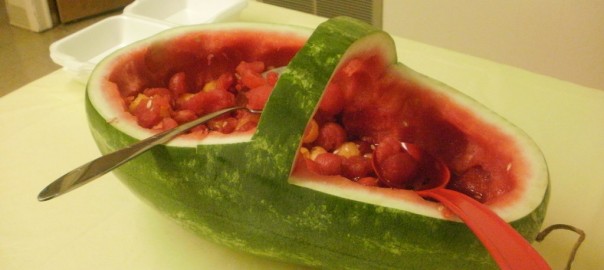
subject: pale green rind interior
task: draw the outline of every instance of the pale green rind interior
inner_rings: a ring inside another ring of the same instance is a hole
[[[326,268],[347,269],[481,269],[494,268],[494,264],[482,246],[463,224],[426,217],[401,210],[354,201],[289,184],[287,180],[303,131],[337,62],[327,63],[325,57],[340,56],[355,40],[368,35],[386,35],[363,24],[340,18],[329,21],[318,28],[298,57],[291,62],[291,71],[283,76],[270,99],[262,118],[257,136],[250,142],[222,145],[200,145],[196,149],[167,146],[158,147],[123,166],[116,173],[134,192],[166,214],[204,237],[225,245],[257,254],[291,262]],[[137,140],[119,130],[100,115],[88,95],[87,110],[92,133],[101,151],[107,152],[123,147]],[[538,209],[512,224],[526,237],[532,239],[538,230],[544,215],[546,199]],[[314,60],[307,57],[314,44],[325,44],[328,39],[331,51],[321,51],[324,57]],[[314,73],[308,80],[314,82],[317,88],[295,82],[298,78],[300,69],[308,70],[309,66]],[[93,75],[103,69],[102,64]]]

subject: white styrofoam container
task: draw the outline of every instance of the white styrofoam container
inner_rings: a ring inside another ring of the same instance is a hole
[[[236,18],[239,13],[247,4],[247,0],[177,0],[173,1],[153,0],[136,0],[124,9],[124,14],[107,18],[55,42],[50,45],[50,56],[53,61],[74,75],[77,80],[86,82],[90,74],[98,62],[115,50],[137,41],[148,37],[175,26],[224,21]]]
[[[167,5],[168,1],[162,0],[137,0],[125,8],[123,13],[128,16],[157,21],[173,25],[187,25],[204,23],[222,21],[227,21],[236,19],[239,13],[247,4],[247,0],[175,0],[169,1],[169,5]]]
[[[87,81],[88,77],[96,64],[106,56],[117,49],[160,32],[169,28],[169,25],[162,24],[155,22],[120,15],[107,18],[51,44],[50,47],[50,56],[53,61],[74,74],[78,80]]]

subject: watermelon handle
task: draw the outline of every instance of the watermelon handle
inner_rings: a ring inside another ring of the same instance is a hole
[[[504,270],[535,269],[551,269],[545,261],[535,249],[519,233],[492,211],[480,203],[466,195],[459,192],[442,188],[436,188],[420,191],[416,191],[419,195],[437,200],[454,213],[469,227],[483,244],[500,268]]]

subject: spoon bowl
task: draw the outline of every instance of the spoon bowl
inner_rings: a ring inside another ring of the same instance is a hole
[[[111,171],[154,147],[167,142],[171,140],[175,137],[203,123],[227,113],[237,110],[246,110],[251,113],[260,114],[262,111],[250,109],[246,107],[230,107],[203,116],[199,118],[181,125],[154,135],[131,145],[127,147],[102,156],[78,167],[60,177],[47,186],[38,194],[38,201],[47,201],[77,188],[86,184]]]
[[[517,270],[526,269],[551,269],[540,255],[514,228],[483,204],[464,194],[450,189],[446,189],[451,177],[450,171],[443,161],[433,156],[416,145],[408,142],[400,142],[401,150],[412,157],[418,164],[416,173],[412,179],[407,179],[410,183],[408,187],[424,198],[429,198],[439,202],[463,221],[482,243],[501,269]],[[393,183],[388,179],[384,179],[385,174],[379,163],[384,158],[376,156],[377,150],[373,153],[372,164],[377,175],[382,183]]]

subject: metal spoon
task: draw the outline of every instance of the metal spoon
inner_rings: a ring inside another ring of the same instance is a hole
[[[57,179],[41,191],[38,196],[38,201],[46,201],[68,192],[90,182],[95,179],[111,171],[155,146],[169,141],[176,136],[194,127],[226,113],[238,110],[246,110],[252,113],[261,113],[261,111],[239,106],[228,108],[205,115],[195,120],[157,134],[123,149],[118,150],[100,157],[73,170]],[[286,70],[287,66],[274,67],[263,72],[261,75],[265,78],[271,71],[280,75]]]
[[[148,138],[133,144],[127,147],[102,156],[71,171],[57,179],[41,191],[38,196],[38,201],[46,201],[68,192],[90,182],[95,179],[109,172],[157,145],[165,143],[177,136],[194,127],[226,113],[238,110],[246,110],[252,113],[261,113],[261,111],[254,110],[239,106],[240,107],[232,107],[220,110],[203,116],[195,120],[188,122],[176,127],[154,135]]]
[[[414,144],[402,142],[401,147],[420,164],[419,172],[430,172],[430,175],[422,175],[418,177],[427,178],[427,182],[419,184],[417,193],[424,198],[431,198],[438,201],[455,214],[469,227],[486,248],[501,269],[518,270],[531,269],[535,270],[544,269],[551,269],[546,262],[534,248],[512,227],[487,207],[463,193],[445,188],[450,180],[450,172],[448,168],[443,162],[424,151]],[[379,179],[383,176],[374,151],[373,160],[373,166]],[[381,181],[387,183],[392,181]]]

